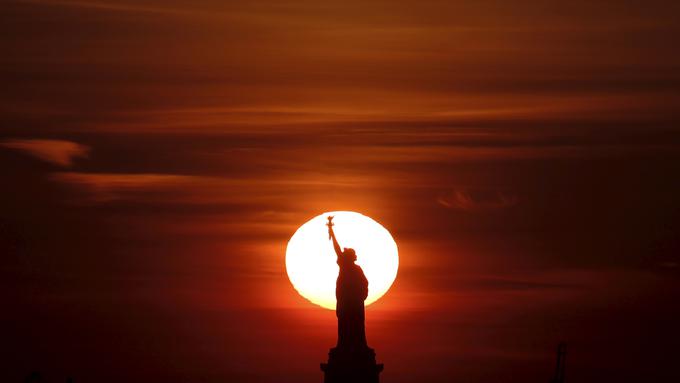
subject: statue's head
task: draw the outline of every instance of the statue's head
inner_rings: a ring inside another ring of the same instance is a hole
[[[356,253],[354,249],[350,248],[344,248],[343,251],[344,258],[348,260],[348,261],[355,262],[357,259]]]

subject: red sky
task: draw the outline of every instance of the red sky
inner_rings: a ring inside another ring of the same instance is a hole
[[[290,2],[9,0],[0,4],[0,173],[3,189],[0,201],[0,297],[5,306],[0,316],[2,381],[19,381],[35,369],[52,381],[143,382],[314,382],[323,379],[318,366],[335,340],[335,315],[300,298],[287,280],[284,265],[285,244],[298,226],[326,210],[356,210],[377,219],[390,230],[399,245],[401,266],[394,286],[384,298],[367,309],[368,340],[385,366],[382,382],[455,381],[546,382],[551,376],[557,342],[569,342],[567,378],[575,382],[676,380],[680,286],[680,128],[680,53],[675,47],[680,6],[673,1],[515,1]]]

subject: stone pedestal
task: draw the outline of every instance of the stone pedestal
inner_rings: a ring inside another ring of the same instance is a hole
[[[376,364],[375,351],[368,347],[357,349],[344,349],[335,347],[330,350],[328,363],[321,363],[321,369],[324,373],[324,383],[379,383],[379,373],[383,370],[383,364]]]

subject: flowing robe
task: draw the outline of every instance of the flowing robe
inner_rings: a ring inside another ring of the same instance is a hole
[[[340,269],[336,284],[336,297],[337,303],[336,310],[336,314],[338,318],[338,348],[367,348],[365,330],[365,322],[364,301],[368,294],[368,281],[364,274],[362,269],[352,261],[346,260],[339,256],[338,263]]]

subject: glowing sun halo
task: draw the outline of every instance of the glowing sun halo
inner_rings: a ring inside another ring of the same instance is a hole
[[[298,293],[313,303],[328,309],[335,309],[335,286],[339,270],[332,244],[328,238],[327,217],[333,215],[334,230],[340,246],[355,249],[357,256],[357,264],[361,266],[369,282],[369,291],[365,304],[369,305],[383,296],[389,289],[396,277],[399,262],[397,245],[388,231],[376,221],[359,213],[347,211],[337,211],[324,213],[310,220],[298,228],[289,241],[286,252],[286,267],[289,278]]]

